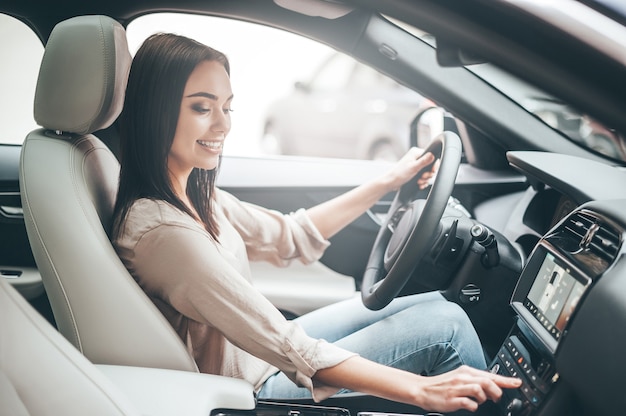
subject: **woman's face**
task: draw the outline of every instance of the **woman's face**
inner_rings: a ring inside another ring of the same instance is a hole
[[[222,150],[224,141],[231,128],[230,107],[233,96],[229,77],[223,65],[215,61],[203,61],[195,68],[187,81],[182,98],[176,131],[168,157],[168,168],[171,174],[178,178],[189,174],[194,167],[210,170],[217,167]]]

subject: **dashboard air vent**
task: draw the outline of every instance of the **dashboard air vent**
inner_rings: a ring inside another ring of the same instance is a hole
[[[611,226],[601,219],[587,212],[577,212],[568,217],[563,226],[563,232],[575,241],[576,241],[579,249],[588,250],[605,260],[612,262],[615,258],[619,251],[620,245],[621,234],[615,227]]]

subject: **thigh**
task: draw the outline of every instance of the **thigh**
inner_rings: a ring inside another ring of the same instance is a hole
[[[463,309],[456,304],[442,299],[417,303],[392,315],[371,324],[336,341],[335,344],[347,350],[355,352],[367,359],[389,366],[398,368],[418,374],[431,375],[440,374],[451,370],[463,364],[482,369],[486,368],[485,358],[479,338],[471,322]]]
[[[324,339],[329,342],[334,342],[346,336],[364,328],[378,321],[417,304],[422,304],[434,301],[444,301],[443,297],[438,291],[407,296],[394,299],[391,303],[381,310],[373,311],[366,308],[361,301],[360,295],[356,297],[321,308],[295,319],[310,337]]]

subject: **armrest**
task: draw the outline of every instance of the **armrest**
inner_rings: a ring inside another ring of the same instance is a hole
[[[106,365],[95,365],[99,370],[116,385],[119,390],[127,396],[142,415],[159,416],[185,415],[190,416],[209,416],[212,410],[222,408],[246,410],[254,409],[255,403],[253,388],[250,384],[242,380],[220,376],[174,370]]]

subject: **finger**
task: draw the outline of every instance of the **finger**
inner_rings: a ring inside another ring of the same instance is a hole
[[[522,380],[516,377],[507,377],[499,374],[495,374],[488,371],[480,370],[476,368],[465,366],[463,366],[465,371],[470,374],[480,377],[485,377],[489,379],[495,383],[499,387],[507,389],[511,389],[516,388],[522,385]]]
[[[421,156],[416,160],[421,163],[419,164],[423,167],[424,167],[435,162],[435,156],[431,153],[429,152],[425,154],[421,154]]]
[[[487,387],[480,382],[483,380],[478,380],[478,383],[473,383],[464,385],[462,390],[462,394],[467,397],[474,399],[477,403],[481,404],[485,402],[490,397],[488,393],[490,393],[484,388]]]
[[[424,189],[425,188],[431,184],[432,180],[435,176],[436,175],[432,172],[430,171],[423,174],[423,175],[418,178],[417,183],[420,189]]]
[[[470,374],[474,374],[482,379],[482,386],[490,400],[495,401],[499,401],[502,395],[502,388],[518,388],[522,383],[521,379],[517,378],[508,377],[484,371],[471,368],[467,368]]]
[[[441,164],[441,159],[437,159],[434,164],[433,166],[433,170],[435,171],[439,171],[438,170]]]
[[[427,178],[422,177],[418,179],[417,182],[421,187],[421,185],[425,186],[429,184],[432,177],[425,177]]]
[[[503,388],[516,388],[522,385],[522,381],[518,379],[507,378],[503,380],[501,378],[497,380],[491,380],[486,384],[484,386],[484,390],[489,400],[494,402],[498,402],[502,399],[503,393]]]
[[[493,380],[499,387],[504,388],[516,388],[522,385],[522,380],[518,378],[500,376],[498,375],[498,376],[493,378]]]
[[[449,409],[444,410],[447,411],[452,411],[461,409],[470,411],[471,412],[475,412],[478,408],[479,404],[475,401],[469,398],[465,397],[459,397],[453,399],[449,401],[448,405]]]
[[[492,373],[487,371],[475,369],[475,368],[468,367],[469,373],[479,376],[486,377],[490,379],[500,387],[505,388],[516,388],[522,385],[522,380],[518,378],[514,377],[509,377],[497,374]]]
[[[423,190],[427,188],[430,184],[430,182],[428,181],[418,181],[418,188],[421,190]]]
[[[502,396],[503,393],[501,388],[495,382],[495,381],[487,378],[483,378],[482,382],[481,387],[484,393],[489,400],[496,402],[498,402]]]
[[[414,170],[415,174],[419,173],[420,171],[424,170],[435,161],[434,157],[431,153],[427,153],[429,154],[424,155],[415,161]],[[420,174],[419,176],[420,178],[424,177],[425,174],[429,174],[431,170],[432,169],[428,169]]]

